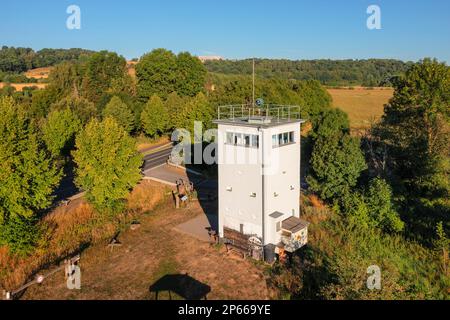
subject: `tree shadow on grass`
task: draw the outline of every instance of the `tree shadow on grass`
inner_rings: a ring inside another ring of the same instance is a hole
[[[189,300],[199,300],[207,298],[207,294],[211,291],[211,287],[191,277],[187,274],[173,274],[171,275],[166,275],[161,278],[154,283],[149,288],[150,293],[155,294],[155,300],[158,300],[158,296],[160,292],[169,292],[169,299],[172,300],[172,292],[184,299]]]

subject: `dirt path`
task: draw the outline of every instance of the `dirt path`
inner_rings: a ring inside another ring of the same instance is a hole
[[[163,207],[141,218],[141,227],[135,231],[127,230],[118,237],[123,246],[111,249],[103,245],[96,245],[83,252],[81,256],[81,290],[68,290],[62,272],[45,281],[42,285],[32,287],[26,291],[21,299],[155,299],[155,294],[149,291],[150,286],[166,275],[186,274],[203,284],[210,287],[210,292],[207,296],[208,299],[266,299],[270,297],[261,268],[254,265],[251,261],[229,255],[223,249],[178,232],[173,229],[176,225],[203,213],[198,203],[192,203],[190,208],[177,210],[173,209],[171,203],[167,202]],[[168,298],[167,293],[162,293],[157,296],[161,299]],[[176,296],[172,294],[172,298],[181,298]]]

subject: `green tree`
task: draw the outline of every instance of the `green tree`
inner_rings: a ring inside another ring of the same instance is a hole
[[[170,51],[163,49],[156,49],[142,57],[136,66],[137,88],[138,97],[145,102],[154,94],[166,99],[170,93],[175,92],[182,96],[188,96],[193,97],[204,89],[207,71],[199,59],[186,52],[179,53],[177,56]]]
[[[122,77],[112,79],[110,86],[108,90],[108,93],[112,95],[125,95],[132,96],[132,97],[136,96],[136,80],[131,75],[127,74]]]
[[[392,190],[385,180],[379,178],[375,178],[370,183],[365,199],[367,205],[369,217],[370,217],[373,225],[385,231],[399,232],[403,230],[404,224],[394,207],[392,200]]]
[[[58,111],[69,109],[80,119],[83,125],[84,125],[92,118],[97,116],[97,110],[94,104],[85,98],[73,95],[74,96],[68,96],[59,101],[51,105],[51,111],[57,110]]]
[[[311,121],[312,124],[314,125],[319,118],[321,118],[321,114],[325,111],[331,108],[332,102],[331,95],[327,91],[320,83],[319,81],[313,80],[308,80],[306,81],[295,81],[292,85],[292,89],[299,97],[303,101],[298,101],[288,102],[291,103],[297,104],[302,107],[301,111],[303,116]]]
[[[52,194],[60,179],[61,173],[54,165],[38,136],[34,127],[20,106],[16,106],[12,98],[0,98],[0,223],[2,227],[0,241],[8,243],[13,251],[25,251],[33,245],[32,238],[28,237],[28,230],[32,229],[39,210],[46,209],[52,202]],[[14,229],[18,222],[21,228]],[[30,240],[20,240],[21,237]]]
[[[168,113],[169,122],[168,129],[172,130],[176,128],[182,128],[184,124],[184,118],[186,113],[186,109],[187,99],[179,96],[176,92],[171,92],[168,96],[165,102],[165,108]]]
[[[151,52],[143,56],[136,65],[137,89],[138,97],[145,102],[151,97],[156,94],[163,98],[166,98],[168,94],[176,90],[175,85],[177,74],[177,58],[172,52],[164,49],[156,49]]]
[[[122,207],[123,201],[130,191],[141,179],[140,168],[142,164],[142,155],[137,152],[135,142],[119,124],[113,118],[107,118],[100,122],[96,119],[92,119],[76,138],[76,150],[72,152],[76,166],[77,164],[75,183],[86,192],[87,199],[98,209],[118,210]]]
[[[81,129],[82,127],[81,121],[71,109],[68,108],[60,112],[56,110],[49,114],[42,128],[43,138],[47,146],[47,148],[55,158],[62,156],[68,155],[70,151],[74,148],[75,136]]]
[[[329,110],[322,111],[319,116],[317,121],[313,122],[313,131],[311,134],[314,139],[320,137],[327,138],[332,137],[337,135],[340,136],[343,134],[350,134],[350,124],[348,116],[345,112],[339,109],[327,109]]]
[[[212,121],[214,113],[211,105],[206,97],[203,93],[198,93],[195,97],[188,100],[184,109],[183,117],[182,122],[182,127],[190,131],[193,136],[194,132],[194,122],[196,121],[201,122],[202,126],[202,130],[204,130],[212,127]]]
[[[385,180],[378,178],[374,178],[370,182],[365,193],[358,190],[352,190],[341,196],[339,200],[340,210],[351,224],[366,228],[377,228],[386,232],[399,232],[403,230],[404,224],[395,208],[392,197],[392,192],[390,187]]]
[[[81,86],[84,73],[84,67],[81,63],[73,62],[63,62],[63,63],[56,65],[49,74],[47,91],[50,92],[47,94],[55,100],[51,102],[54,102],[62,99],[69,95],[73,95],[78,96],[81,90]]]
[[[110,89],[111,87],[116,88],[118,82],[124,84],[128,82],[128,78],[125,59],[115,53],[106,51],[101,51],[92,55],[89,59],[86,65],[82,84],[83,94],[87,99],[95,103],[99,101],[102,95]]]
[[[117,122],[120,125],[129,133],[133,131],[135,127],[134,120],[134,115],[125,103],[118,97],[114,95],[103,111],[103,118],[109,117],[113,117]]]
[[[369,213],[369,209],[364,196],[363,193],[358,190],[351,190],[343,193],[339,199],[339,210],[341,214],[345,217],[347,222],[351,225],[363,229],[367,229],[371,228],[374,224],[370,217]]]
[[[380,133],[384,142],[389,146],[390,165],[407,189],[411,190],[417,194],[430,199],[437,196],[448,197],[450,188],[448,177],[450,167],[448,159],[450,140],[450,107],[450,68],[444,63],[440,63],[435,60],[426,59],[411,66],[404,76],[397,78],[394,84],[395,91],[393,97],[385,108],[385,113],[382,120]]]
[[[382,174],[386,176],[393,188],[395,195],[401,200],[400,204],[404,213],[403,218],[407,226],[406,230],[408,235],[430,245],[432,240],[436,223],[443,220],[446,231],[450,226],[448,218],[450,211],[450,182],[448,178],[450,171],[450,163],[449,159],[450,149],[450,68],[444,63],[429,59],[425,59],[410,67],[404,76],[399,76],[393,80],[394,90],[394,96],[385,107],[385,111],[381,123],[373,128],[373,138],[376,142],[374,168],[377,163],[382,163]]]
[[[167,128],[168,124],[168,114],[164,104],[162,100],[157,95],[153,95],[147,103],[144,108],[141,114],[141,122],[143,130],[146,134],[152,137],[155,137],[165,132]]]
[[[321,198],[325,200],[332,200],[350,191],[352,187],[356,186],[359,177],[362,171],[367,168],[363,154],[360,148],[360,139],[347,135],[335,136],[328,138],[320,137],[315,141],[310,162],[312,171],[310,176],[306,179],[310,185],[311,190],[318,193]]]
[[[207,71],[202,63],[198,58],[193,56],[187,52],[183,52],[178,54],[177,59],[177,66],[176,73],[177,73],[175,90],[182,96],[189,96],[193,97],[203,90],[205,85],[206,79],[206,75]]]
[[[56,92],[49,89],[44,89],[42,90],[36,90],[33,92],[31,105],[29,109],[29,114],[34,117],[38,118],[42,118],[46,117],[50,110],[51,105],[56,102]]]

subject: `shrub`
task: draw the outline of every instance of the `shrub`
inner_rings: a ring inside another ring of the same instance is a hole
[[[359,139],[347,135],[341,137],[335,136],[327,138],[321,137],[315,141],[310,162],[311,164],[312,173],[307,179],[309,185],[311,190],[318,193],[321,198],[325,200],[332,200],[341,196],[347,192],[356,185],[361,172],[366,169],[365,159],[360,147]]]
[[[27,218],[18,215],[14,215],[8,219],[4,224],[0,224],[0,245],[6,245],[10,248],[10,252],[14,254],[25,255],[29,253],[33,250],[41,235],[41,231],[34,217]]]

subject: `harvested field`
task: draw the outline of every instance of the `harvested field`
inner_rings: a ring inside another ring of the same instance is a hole
[[[352,128],[358,129],[362,128],[366,128],[370,126],[371,122],[378,120],[382,115],[384,110],[384,106],[393,95],[393,88],[377,88],[369,89],[360,87],[356,87],[352,89],[345,88],[343,89],[327,89],[333,99],[333,106],[339,108],[348,113]]]
[[[15,88],[17,92],[18,91],[22,91],[24,87],[37,87],[38,89],[42,89],[46,88],[47,84],[45,83],[10,83],[9,85]],[[0,89],[4,87],[4,86],[8,84],[2,82],[0,82]]]

